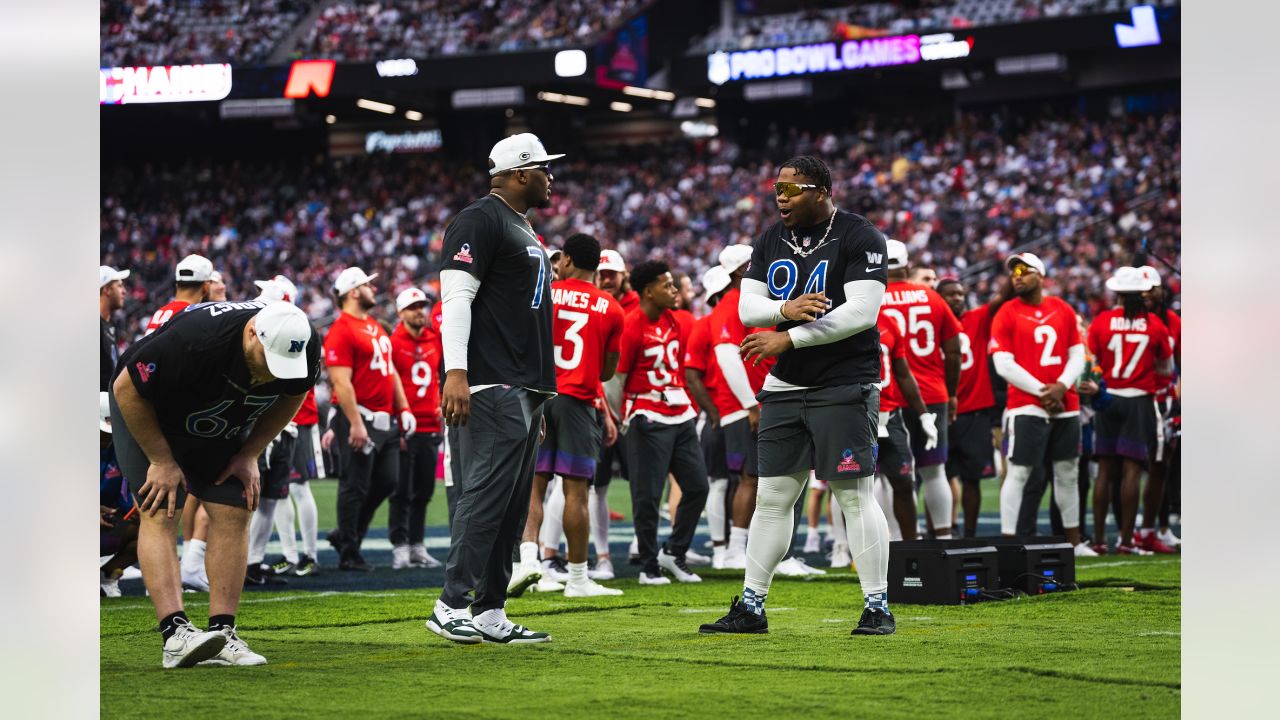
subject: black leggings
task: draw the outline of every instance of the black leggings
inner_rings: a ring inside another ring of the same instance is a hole
[[[407,439],[407,450],[400,452],[399,478],[395,493],[391,496],[389,521],[390,539],[393,545],[419,544],[423,542],[427,507],[434,494],[437,459],[441,437],[439,433],[416,433]]]

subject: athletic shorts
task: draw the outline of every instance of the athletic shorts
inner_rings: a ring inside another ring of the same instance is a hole
[[[244,487],[234,476],[218,486],[214,482],[242,446],[238,441],[201,442],[195,441],[180,443],[166,436],[174,456],[184,475],[185,483],[179,485],[176,495],[176,508],[182,508],[188,492],[203,501],[239,507],[248,507]],[[130,491],[140,504],[139,492],[146,481],[150,462],[130,432],[112,394],[110,398],[110,408],[112,420],[112,439],[119,467],[128,482]]]
[[[1097,413],[1094,419],[1094,455],[1098,457],[1119,456],[1145,463],[1150,459],[1156,458],[1158,423],[1155,403],[1152,397],[1148,396],[1126,397],[1113,396],[1106,409]]]
[[[700,441],[703,451],[704,461],[707,467],[709,477],[714,479],[729,478],[733,475],[726,462],[725,435],[724,428],[718,424],[713,427],[710,422],[704,422],[701,430]]]
[[[900,408],[890,412],[886,428],[888,436],[879,438],[880,443],[877,472],[890,476],[901,478],[912,478],[914,471],[914,464],[909,437]]]
[[[537,451],[534,472],[544,474],[558,474],[566,477],[581,478],[593,478],[603,443],[603,431],[597,411],[592,403],[566,395],[560,394],[543,403],[543,414],[546,429],[545,436]]]
[[[735,474],[744,472],[748,475],[758,477],[759,468],[758,455],[758,444],[756,434],[751,431],[748,418],[744,417],[724,426],[725,462],[729,470]]]
[[[1051,419],[1033,415],[1016,415],[1005,418],[1007,457],[1012,464],[1034,467],[1042,467],[1045,461],[1055,462],[1079,457],[1081,450],[1081,425],[1079,416]]]
[[[948,403],[934,403],[926,406],[927,410],[935,416],[934,425],[937,431],[937,445],[931,450],[925,450],[926,440],[919,416],[909,408],[901,408],[902,416],[910,437],[912,453],[918,467],[926,467],[945,464],[948,457]]]
[[[958,415],[956,420],[949,428],[949,447],[946,468],[948,478],[958,478],[963,481],[971,482],[997,475],[994,463],[991,412],[990,408]]]
[[[260,498],[279,500],[288,497],[288,490],[296,441],[295,437],[287,432],[282,432],[271,444],[266,452],[258,460],[260,479]]]
[[[868,383],[785,391],[763,391],[756,396],[762,405],[758,439],[759,476],[792,475],[814,469],[819,478],[825,480],[850,479],[870,476],[875,471],[878,448],[877,439],[879,400],[879,390],[876,384]]]
[[[298,426],[298,435],[294,448],[292,463],[295,472],[291,474],[291,482],[302,483],[325,476],[324,456],[320,439],[322,432],[318,423],[310,425]]]

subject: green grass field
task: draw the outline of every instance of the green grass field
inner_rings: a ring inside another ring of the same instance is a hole
[[[717,717],[749,712],[751,716],[848,717],[855,711],[886,718],[1038,716],[1057,712],[1078,716],[1174,717],[1180,712],[1180,559],[1176,556],[1131,558],[1111,556],[1077,564],[1080,591],[966,607],[894,605],[899,631],[891,637],[849,637],[861,605],[855,574],[837,571],[816,579],[777,579],[769,597],[770,635],[742,637],[700,636],[697,625],[718,618],[741,587],[741,571],[700,570],[704,583],[651,588],[629,579],[608,583],[627,591],[622,597],[578,600],[533,594],[508,602],[511,619],[554,634],[554,643],[537,646],[455,646],[423,627],[438,590],[432,586],[358,591],[247,593],[239,617],[241,635],[271,663],[257,668],[160,669],[160,642],[150,604],[138,596],[103,601],[101,615],[101,704],[103,717],[223,717],[672,718]],[[189,613],[198,625],[205,621],[205,595],[187,595]]]

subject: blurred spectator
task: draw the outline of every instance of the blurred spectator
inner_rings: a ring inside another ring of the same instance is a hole
[[[100,63],[102,67],[168,65],[220,62],[231,62],[238,65],[263,63],[285,34],[314,6],[315,0],[140,0],[100,0]]]

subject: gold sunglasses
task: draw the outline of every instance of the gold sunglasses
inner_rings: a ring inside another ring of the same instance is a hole
[[[813,184],[806,184],[790,182],[775,182],[774,187],[775,195],[782,195],[788,198],[792,198],[800,195],[807,189],[816,189],[820,186]]]

